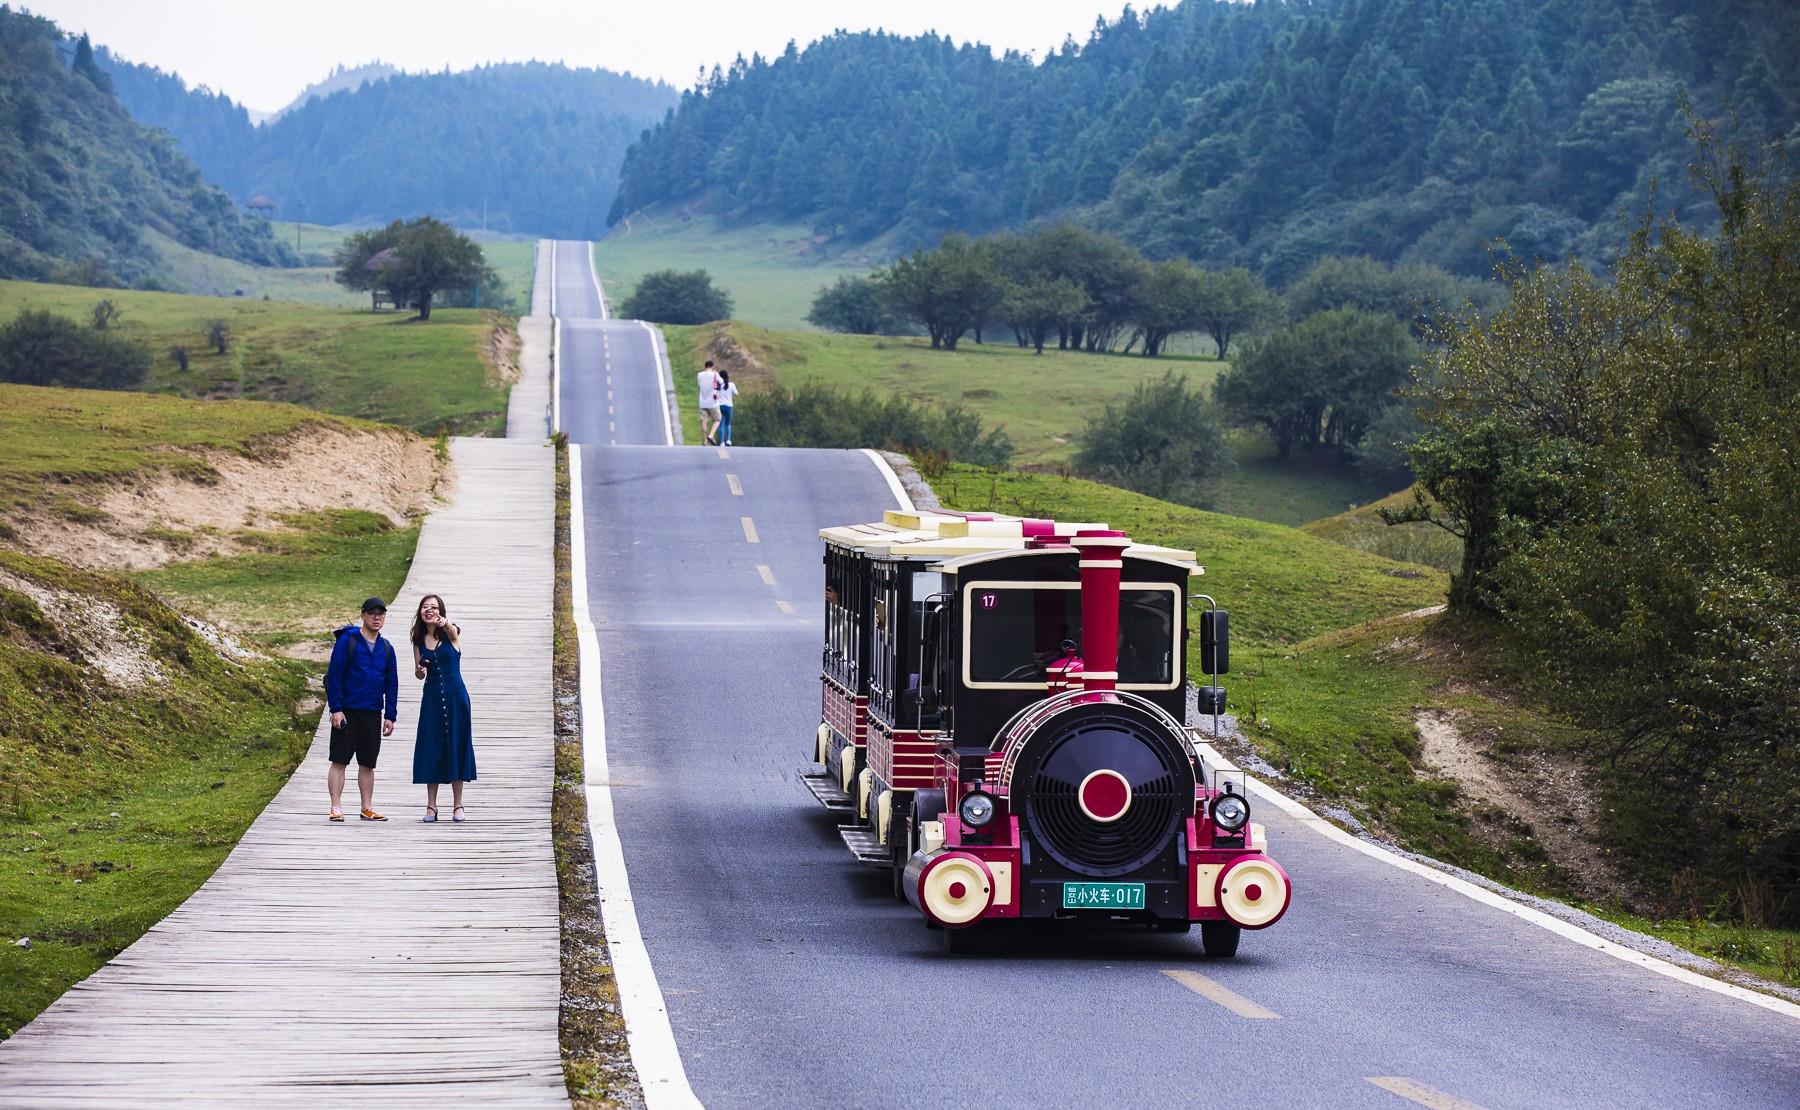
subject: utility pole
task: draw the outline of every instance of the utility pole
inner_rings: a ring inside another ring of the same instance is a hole
[[[303,220],[304,205],[303,201],[296,201],[296,242],[295,251],[298,257],[301,253],[301,235]]]

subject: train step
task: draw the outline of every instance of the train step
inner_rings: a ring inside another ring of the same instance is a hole
[[[854,799],[840,788],[830,773],[822,773],[802,767],[797,774],[801,782],[826,809],[835,812],[849,812],[855,808]]]
[[[891,858],[888,849],[879,843],[877,835],[874,829],[864,826],[843,825],[839,827],[839,834],[846,845],[862,864],[885,867],[891,865]]]

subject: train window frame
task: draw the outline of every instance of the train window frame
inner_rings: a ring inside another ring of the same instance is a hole
[[[975,581],[961,584],[961,679],[963,687],[973,690],[1048,690],[1048,680],[1033,683],[975,681],[972,674],[972,621],[974,610],[972,595],[977,590],[1039,590],[1044,589],[1080,591],[1080,582],[1031,581],[1012,580],[1008,581]],[[1117,683],[1115,689],[1134,691],[1172,691],[1183,686],[1185,614],[1182,586],[1167,582],[1122,581],[1120,591],[1155,591],[1171,593],[1173,610],[1170,679],[1167,683]]]

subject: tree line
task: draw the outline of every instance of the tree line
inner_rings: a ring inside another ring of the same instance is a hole
[[[912,324],[930,337],[932,347],[954,350],[966,335],[982,343],[995,329],[1006,329],[1015,343],[1041,353],[1052,344],[1059,350],[1137,351],[1151,358],[1164,353],[1169,339],[1182,332],[1205,332],[1221,358],[1227,356],[1233,338],[1281,316],[1280,301],[1259,278],[1242,269],[1204,270],[1184,260],[1152,262],[1120,239],[1069,223],[1059,223],[1024,233],[1003,233],[972,239],[954,233],[930,250],[920,248],[867,276],[845,276],[818,294],[807,319],[817,326],[841,332],[894,332]]]
[[[1212,269],[1243,267],[1285,285],[1321,255],[1366,255],[1388,262],[1423,260],[1467,276],[1487,273],[1486,243],[1504,237],[1522,258],[1609,257],[1619,247],[1615,212],[1644,208],[1656,181],[1659,205],[1704,220],[1710,210],[1679,169],[1686,150],[1676,107],[1685,94],[1704,115],[1736,111],[1747,125],[1778,136],[1800,122],[1800,67],[1800,23],[1782,0],[1493,0],[1448,5],[1436,0],[1274,0],[1259,4],[1190,0],[1174,7],[1125,11],[1039,61],[933,35],[837,34],[772,58],[754,56],[711,71],[681,96],[677,110],[628,151],[610,222],[651,204],[677,202],[731,216],[804,220],[825,236],[931,243],[952,228],[977,234],[1067,216],[1116,233],[1154,259],[1187,257]]]
[[[1713,139],[1703,131],[1696,180],[1715,205],[1716,236],[1662,218],[1641,223],[1608,273],[1579,265],[1513,269],[1505,308],[1487,318],[1443,322],[1414,383],[1425,426],[1410,450],[1423,496],[1394,520],[1434,520],[1462,537],[1464,554],[1449,595],[1452,610],[1497,619],[1532,666],[1527,679],[1602,736],[1591,755],[1611,769],[1605,813],[1611,839],[1638,873],[1650,876],[1664,913],[1718,914],[1760,925],[1800,922],[1800,462],[1793,421],[1800,408],[1800,177],[1774,157]]]

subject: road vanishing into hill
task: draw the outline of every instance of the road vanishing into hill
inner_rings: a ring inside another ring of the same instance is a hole
[[[1790,1109],[1800,1104],[1800,1020],[1614,958],[1333,840],[1265,802],[1255,807],[1293,881],[1293,908],[1272,930],[1246,934],[1236,959],[1205,959],[1197,936],[1058,930],[1028,936],[1004,955],[946,957],[915,911],[890,897],[886,873],[856,866],[823,812],[793,777],[818,724],[822,526],[876,518],[894,504],[886,478],[863,452],[668,446],[666,387],[647,328],[604,318],[585,243],[559,243],[556,254],[562,426],[581,448],[588,598],[599,641],[613,806],[639,922],[691,1088],[709,1106],[1117,1105],[1339,1107],[1369,1106],[1622,1107],[1697,1102]],[[754,444],[758,429],[742,424],[735,438]],[[1214,587],[1229,608],[1230,581]]]

